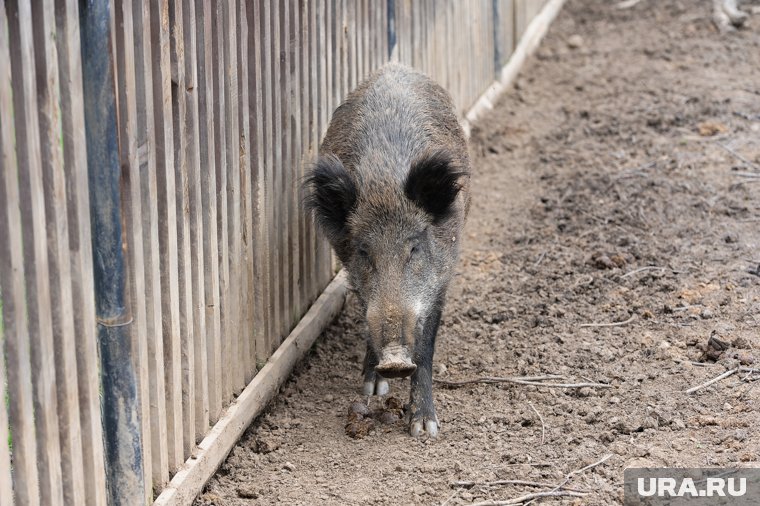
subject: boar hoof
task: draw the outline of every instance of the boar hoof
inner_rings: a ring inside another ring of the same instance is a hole
[[[369,381],[365,381],[363,387],[363,394],[368,396],[373,395],[383,396],[388,394],[389,390],[389,384],[387,380],[381,377],[376,377],[377,379]]]
[[[425,419],[421,420],[413,420],[410,426],[410,433],[412,437],[418,437],[422,434],[424,425],[424,430],[429,437],[437,437],[439,428],[436,420]]]
[[[385,378],[402,378],[410,376],[415,371],[417,367],[411,360],[409,350],[404,346],[397,346],[389,346],[383,349],[379,363],[375,368],[376,372]]]

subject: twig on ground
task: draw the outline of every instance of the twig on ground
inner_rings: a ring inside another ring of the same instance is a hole
[[[541,423],[542,432],[541,439],[541,444],[542,446],[545,442],[545,424],[544,420],[542,416],[530,402],[527,402],[529,406],[538,417]]]
[[[516,498],[505,500],[490,500],[474,503],[469,506],[514,506],[524,504],[535,499],[546,497],[559,497],[563,496],[580,497],[585,497],[586,493],[575,492],[571,491],[562,490],[558,491],[554,491],[540,492],[528,494]]]
[[[558,491],[564,488],[567,483],[576,475],[581,474],[586,471],[594,468],[600,465],[612,457],[614,454],[611,453],[606,455],[597,461],[582,468],[571,472],[566,475],[563,481],[552,490],[550,491],[553,493]],[[526,505],[533,501],[533,498],[525,503]]]
[[[748,374],[745,380],[751,375],[755,373],[760,373],[760,369],[755,368],[743,367],[738,367],[729,370],[720,375],[709,380],[701,384],[684,391],[686,393],[690,394],[707,387],[722,380],[731,376],[739,372],[747,372]]]
[[[445,506],[457,496],[462,489],[461,487],[459,488],[457,488],[441,505],[441,506]]]
[[[760,172],[757,173],[753,172],[735,172],[732,174],[740,177],[753,178],[760,178]]]
[[[543,260],[545,257],[547,253],[547,250],[544,250],[535,262],[533,266],[534,268],[538,266]]]
[[[728,146],[722,143],[723,142],[716,141],[716,144],[732,155],[736,158],[743,162],[748,166],[755,170],[760,171],[760,167],[745,157]]]
[[[645,266],[647,267],[642,267],[629,272],[621,276],[621,279],[629,277],[641,272],[652,270],[664,270],[667,268],[656,266]]]
[[[580,327],[584,328],[589,327],[607,327],[622,326],[632,322],[636,316],[635,314],[628,319],[624,321],[619,322],[603,323],[590,323],[580,324]]]
[[[491,487],[507,485],[519,485],[535,487],[553,487],[554,485],[550,483],[546,483],[521,480],[498,480],[487,482],[463,481],[455,481],[450,484],[451,487],[461,487],[465,488],[482,487]],[[581,493],[587,493],[590,491],[568,487],[562,487],[562,489]]]
[[[436,379],[432,380],[439,384],[450,387],[457,387],[475,384],[487,384],[508,383],[540,387],[555,388],[581,388],[585,387],[594,388],[612,388],[612,385],[600,383],[548,383],[538,380],[538,378],[555,379],[560,379],[556,377],[534,377],[530,379],[523,377],[482,377],[474,379],[455,381]]]

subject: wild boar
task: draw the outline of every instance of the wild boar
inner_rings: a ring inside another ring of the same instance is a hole
[[[400,64],[387,64],[358,86],[335,111],[320,150],[320,157],[305,180],[306,203],[346,270],[351,289],[356,293],[368,324],[367,349],[364,365],[364,394],[386,395],[389,389],[387,378],[411,376],[411,394],[408,409],[410,434],[417,437],[424,431],[430,436],[437,436],[439,425],[432,397],[432,363],[436,338],[447,289],[457,263],[462,230],[469,207],[470,164],[466,139],[455,114],[450,96],[443,88],[426,76]]]

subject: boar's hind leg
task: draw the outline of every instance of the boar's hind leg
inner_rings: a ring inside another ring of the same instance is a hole
[[[364,373],[363,392],[364,395],[386,395],[389,391],[389,385],[388,380],[384,378],[375,372],[375,368],[378,363],[378,359],[369,341],[367,344],[367,351],[365,356],[363,369]]]
[[[422,337],[416,344],[415,357],[414,361],[418,366],[411,379],[411,400],[409,409],[410,417],[410,434],[415,437],[419,436],[423,430],[431,437],[437,436],[439,427],[432,396],[432,364],[436,337],[441,317],[442,305],[442,299],[425,324]]]

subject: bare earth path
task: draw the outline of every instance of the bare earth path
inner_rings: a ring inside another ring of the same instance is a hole
[[[557,485],[567,474],[612,454],[606,462],[572,478],[571,486],[591,492],[583,498],[541,499],[548,503],[604,505],[620,503],[622,474],[625,466],[759,466],[760,458],[759,374],[736,374],[690,395],[683,391],[735,367],[760,367],[760,178],[751,175],[760,173],[760,13],[751,17],[747,30],[721,37],[710,24],[710,1],[642,1],[632,9],[620,10],[607,0],[570,0],[519,81],[473,135],[474,199],[458,277],[451,291],[438,343],[436,377],[448,381],[490,376],[563,375],[567,381],[602,382],[613,388],[552,389],[510,384],[477,384],[451,390],[438,385],[434,393],[443,429],[438,440],[413,440],[402,423],[376,425],[363,439],[352,439],[344,431],[350,404],[359,398],[364,347],[356,305],[350,298],[343,314],[328,330],[265,415],[254,423],[195,504],[199,505],[282,504],[468,504],[477,500],[510,498],[553,487],[499,486],[452,487],[452,481],[527,480]],[[394,379],[390,393],[406,401],[409,383]],[[379,409],[381,400],[373,397],[370,407]],[[622,322],[616,326],[584,326]]]

